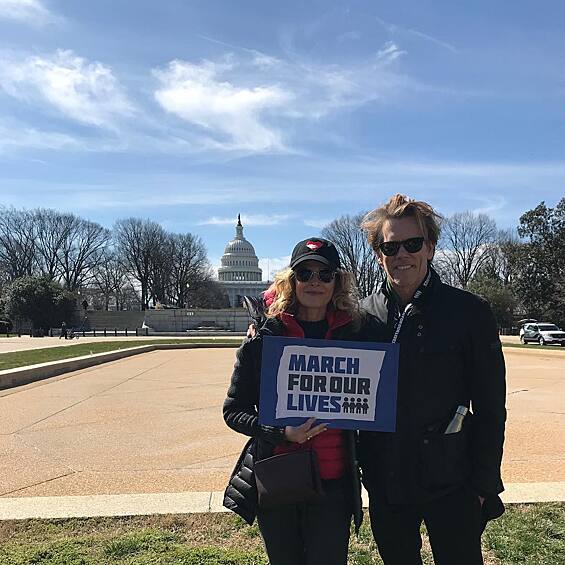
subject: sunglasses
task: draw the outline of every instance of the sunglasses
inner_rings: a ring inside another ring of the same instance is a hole
[[[422,249],[425,238],[423,237],[413,237],[415,238],[410,238],[403,241],[395,241],[383,242],[378,246],[380,251],[386,256],[392,256],[396,255],[399,251],[402,245],[406,251],[410,253],[417,253]]]
[[[303,268],[295,271],[295,276],[298,281],[304,283],[312,280],[315,274],[317,275],[319,281],[323,283],[329,283],[335,278],[336,274],[335,270],[324,269],[316,271],[309,269]]]

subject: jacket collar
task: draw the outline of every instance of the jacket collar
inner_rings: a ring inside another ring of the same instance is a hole
[[[328,323],[328,337],[336,329],[345,325],[351,321],[351,316],[346,312],[332,308],[328,308],[326,312],[326,320]],[[295,337],[304,337],[304,332],[295,316],[284,311],[280,316],[280,320],[284,327],[284,334]]]
[[[385,280],[380,286],[377,292],[364,299],[361,304],[363,309],[375,316],[384,323],[393,326],[401,314],[399,303],[391,293]],[[440,278],[436,271],[430,266],[428,273],[430,277],[428,285],[422,288],[418,289],[417,294],[421,289],[421,294],[412,301],[413,307],[411,310],[410,315],[414,314],[425,309],[431,300],[433,295],[442,283]]]
[[[410,303],[418,307],[425,303],[428,297],[432,294],[434,286],[441,282],[439,276],[433,267],[429,266],[425,279],[415,292],[413,297]],[[385,298],[388,305],[394,304],[399,310],[400,306],[400,299],[387,278],[381,283],[379,291]]]

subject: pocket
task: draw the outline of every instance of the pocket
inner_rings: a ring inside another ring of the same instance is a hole
[[[465,426],[460,432],[452,434],[425,434],[420,440],[420,478],[423,487],[428,490],[437,490],[459,485],[465,482],[469,475],[468,442],[469,427]]]

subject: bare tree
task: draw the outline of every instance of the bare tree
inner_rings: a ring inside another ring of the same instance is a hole
[[[58,255],[60,278],[67,289],[73,291],[91,280],[94,269],[100,264],[105,250],[109,243],[111,236],[110,231],[98,224],[78,217],[74,215],[69,214],[63,216],[63,231],[65,236],[62,240]]]
[[[171,268],[171,283],[172,293],[171,297],[178,307],[183,308],[189,306],[188,299],[191,287],[195,291],[199,282],[211,280],[211,268],[207,256],[206,249],[200,238],[189,233],[187,234],[174,234],[170,236],[170,249],[172,261]]]
[[[154,235],[153,251],[151,256],[149,286],[148,290],[150,299],[154,303],[169,304],[170,300],[172,279],[172,236],[164,230],[162,230]]]
[[[353,273],[361,299],[373,293],[384,278],[382,270],[375,258],[374,252],[367,240],[365,233],[361,230],[360,225],[365,213],[361,213],[354,216],[344,215],[324,227],[321,233],[323,237],[333,242],[339,250],[344,269]]]
[[[135,290],[127,275],[126,268],[113,251],[108,250],[105,254],[102,261],[93,272],[93,279],[94,287],[101,293],[104,310],[109,310],[112,303],[115,305],[116,310],[124,309],[124,306],[131,298],[136,296]]]
[[[156,222],[135,218],[117,220],[114,229],[114,235],[117,255],[129,274],[138,282],[141,290],[141,309],[144,310],[148,308],[150,282],[154,266],[153,258],[164,236],[164,229]]]
[[[25,210],[17,210],[13,208],[0,208],[0,264],[8,280],[12,281],[20,277],[33,275],[36,263],[35,228],[33,214]]]
[[[56,280],[60,278],[61,259],[60,254],[64,246],[64,242],[69,238],[70,230],[74,220],[72,215],[60,213],[54,210],[48,209],[37,209],[32,212],[36,229],[36,238],[35,242],[39,274],[51,280]]]
[[[435,259],[434,264],[446,281],[465,289],[472,278],[490,259],[497,233],[496,222],[486,214],[475,214],[468,211],[461,213],[457,213],[446,219],[442,227],[442,233]]]

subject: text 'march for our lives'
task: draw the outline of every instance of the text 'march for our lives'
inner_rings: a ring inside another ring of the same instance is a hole
[[[261,386],[260,422],[269,425],[293,425],[309,417],[328,422],[332,427],[389,431],[394,429],[396,410],[396,388],[398,368],[398,347],[394,344],[384,344],[303,339],[266,337],[264,341]]]

